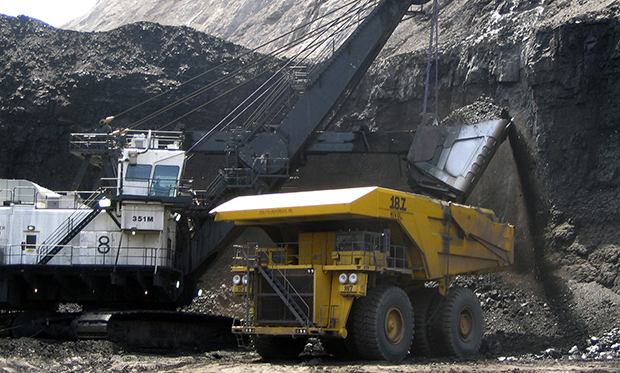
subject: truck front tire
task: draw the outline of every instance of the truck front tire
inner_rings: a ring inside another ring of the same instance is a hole
[[[413,312],[410,300],[403,290],[395,286],[382,286],[370,290],[367,296],[356,300],[351,313],[352,329],[352,335],[357,351],[366,358],[373,360],[388,360],[394,362],[401,361],[407,354],[412,343],[413,329]]]

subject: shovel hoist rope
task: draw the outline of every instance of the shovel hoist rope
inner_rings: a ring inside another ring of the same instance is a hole
[[[326,41],[330,40],[330,37],[324,37],[328,33],[335,34],[347,29],[346,23],[355,17],[355,13],[365,9],[365,4],[361,6],[354,5],[345,12],[346,16],[330,21],[302,37],[295,40],[271,53],[273,55],[290,50],[306,41],[310,40],[310,43],[292,57],[283,62],[272,75],[269,79],[259,86],[256,90],[219,122],[206,133],[201,139],[194,144],[195,148],[201,141],[215,131],[220,130],[229,126],[242,114],[247,111],[260,100],[268,97],[267,92],[273,92],[281,88],[282,82],[281,78],[277,80],[277,75],[281,73],[292,64],[302,64],[309,59],[311,55],[325,45]],[[227,94],[248,83],[247,81],[196,107],[159,128],[160,130],[169,126]],[[265,110],[265,103],[259,105],[250,118],[244,123],[244,127],[258,115]],[[257,76],[251,79],[257,79]],[[271,85],[266,85],[271,82]]]
[[[312,32],[283,46],[242,68],[229,75],[228,79],[220,79],[194,91],[183,98],[178,100],[131,124],[130,128],[132,129],[177,106],[216,86],[225,82],[231,79],[242,72],[250,70],[259,63],[267,60],[268,58],[284,52],[300,44],[317,33],[323,34],[324,30],[338,23],[341,19],[350,17],[351,9],[346,11],[345,17],[340,17],[327,23],[322,25]],[[116,118],[146,104],[204,76],[205,75],[254,53],[274,43],[298,32],[303,29],[352,5],[359,2],[359,0],[351,0],[334,9],[283,34],[237,56],[201,73],[174,87],[164,91],[148,99],[113,116],[107,118]],[[167,126],[174,122],[164,125]]]
[[[423,106],[422,121],[423,125],[427,119],[427,108],[429,91],[431,68],[433,57],[433,50],[434,48],[435,71],[435,103],[434,120],[438,123],[439,119],[438,112],[438,99],[439,93],[438,72],[439,68],[438,63],[439,38],[438,15],[438,0],[434,0],[433,5],[433,13],[431,22],[429,48],[428,53],[425,86],[425,90]]]

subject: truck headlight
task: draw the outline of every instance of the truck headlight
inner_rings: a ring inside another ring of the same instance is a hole
[[[346,284],[347,282],[348,277],[347,274],[343,273],[341,274],[340,274],[338,279],[341,284]]]
[[[248,283],[248,276],[246,275],[245,274],[242,278],[243,285],[247,285]]]
[[[234,285],[238,285],[241,284],[242,279],[240,275],[234,275],[232,281]]]
[[[356,284],[358,281],[358,275],[355,273],[351,273],[353,274],[350,274],[348,279],[351,284]]]

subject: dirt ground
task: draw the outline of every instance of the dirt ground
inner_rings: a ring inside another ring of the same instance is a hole
[[[329,356],[310,354],[294,362],[284,361],[265,362],[255,352],[245,349],[214,351],[200,354],[168,356],[134,354],[126,353],[109,342],[93,341],[67,342],[59,343],[29,339],[22,339],[11,343],[16,349],[7,348],[6,340],[2,345],[2,355],[11,357],[0,358],[0,372],[7,372],[146,372],[218,372],[225,373],[266,372],[339,372],[343,373],[362,372],[422,372],[435,373],[472,372],[520,372],[620,372],[620,361],[591,361],[573,360],[565,356],[558,359],[529,355],[514,357],[482,358],[472,361],[460,362],[444,359],[407,358],[401,363],[345,361],[335,360]]]
[[[430,361],[406,360],[398,364],[365,362],[338,361],[330,358],[309,358],[300,362],[293,363],[279,362],[269,363],[261,361],[258,356],[253,353],[243,353],[240,358],[236,353],[231,357],[224,355],[215,359],[211,357],[211,361],[197,361],[181,367],[165,368],[156,371],[165,372],[232,372],[236,373],[253,372],[345,372],[349,373],[356,372],[426,372],[430,373],[451,372],[558,372],[611,372],[620,371],[620,363],[598,362],[575,362],[566,360],[546,360],[523,362],[515,362],[511,361],[502,363],[495,360],[483,360],[472,362]]]
[[[295,364],[277,363],[266,363],[249,357],[249,361],[239,361],[235,359],[228,361],[199,362],[170,370],[164,369],[157,371],[166,372],[233,372],[237,373],[248,372],[348,372],[426,372],[431,373],[451,372],[558,372],[611,372],[620,371],[620,364],[603,362],[589,363],[562,361],[513,362],[501,363],[494,361],[479,361],[467,363],[441,362],[426,362],[406,361],[399,364],[377,363],[342,362],[317,358]]]

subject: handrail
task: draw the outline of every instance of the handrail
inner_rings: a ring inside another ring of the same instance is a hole
[[[93,145],[98,145],[107,144],[112,139],[121,137],[127,140],[126,144],[131,143],[128,141],[139,135],[149,136],[149,132],[145,130],[132,130],[126,129],[112,132],[113,133],[99,133],[95,132],[87,133],[71,133],[70,148],[72,150],[88,149]],[[180,143],[183,139],[183,133],[179,131],[164,131],[150,130],[150,136],[151,142],[156,139],[158,143],[158,148],[163,149],[171,145],[180,145]]]
[[[335,246],[335,242],[287,242],[277,244],[273,247],[258,247],[254,244],[238,245],[236,249],[243,253],[243,259],[246,261],[255,261],[261,258],[261,263],[270,265],[275,268],[282,267],[286,267],[288,262],[295,261],[290,259],[296,259],[298,263],[304,262],[308,265],[327,265],[328,259],[333,257],[326,255],[326,246]],[[338,253],[341,262],[343,258],[351,258],[359,256],[359,252],[364,252],[363,257],[371,260],[375,266],[390,269],[413,269],[410,265],[409,259],[407,255],[407,246],[390,245],[388,251],[376,250],[348,250],[340,251],[334,250],[333,253]],[[305,245],[322,245],[321,253],[317,255],[313,253],[307,254],[286,254],[287,247],[301,247]],[[363,247],[364,241],[356,242],[354,241],[349,244],[360,244],[356,247]],[[274,252],[281,252],[283,255],[274,260]],[[302,260],[305,258],[313,258],[317,256],[316,260],[308,261]],[[263,262],[265,258],[269,262]],[[385,264],[381,265],[382,260]],[[238,257],[235,259],[242,259]]]
[[[36,205],[37,201],[37,197],[38,193],[35,187],[31,186],[27,186],[23,185],[25,186],[16,186],[14,187],[12,192],[13,194],[13,198],[12,202],[14,203],[25,204],[29,204]],[[30,197],[29,194],[21,194],[17,192],[20,190],[31,190],[32,192],[32,202],[29,201],[25,202],[20,199],[22,196],[26,197]]]
[[[40,248],[47,247],[47,250],[40,253],[44,258],[54,251],[60,242],[71,233],[74,227],[78,226],[89,217],[98,206],[95,205],[99,199],[103,196],[103,191],[101,189],[90,195],[88,199],[80,206],[54,231],[40,244]]]
[[[103,250],[99,247],[82,245],[63,245],[63,249],[54,256],[55,261],[53,265],[58,266],[80,266],[95,265],[104,267],[123,266],[153,267],[154,273],[162,268],[171,268],[179,270],[179,260],[180,254],[174,250],[162,247],[113,247],[108,250]],[[38,250],[31,250],[25,249],[25,245],[19,244],[12,245],[0,245],[0,266],[38,265],[41,254]],[[117,264],[116,259],[119,249],[122,253]]]
[[[11,202],[11,204],[14,200],[13,193],[13,191],[9,189],[0,189],[0,199],[3,203],[6,201]],[[8,193],[8,197],[4,198],[2,196],[4,193]]]

